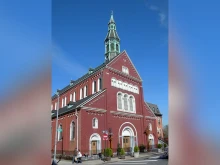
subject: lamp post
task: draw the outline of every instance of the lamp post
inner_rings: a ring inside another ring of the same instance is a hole
[[[58,101],[57,110],[56,122],[56,126],[55,131],[56,129],[55,136],[55,142],[54,155],[54,161],[56,161],[56,153],[57,143],[58,129],[58,119],[59,105],[59,90],[57,90],[57,93],[56,93],[58,97]]]

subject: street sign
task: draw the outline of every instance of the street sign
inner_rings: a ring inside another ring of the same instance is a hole
[[[103,140],[108,140],[108,135],[107,134],[103,134]]]
[[[62,128],[58,128],[58,132],[62,132]]]

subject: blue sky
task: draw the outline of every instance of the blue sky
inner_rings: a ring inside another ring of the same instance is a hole
[[[110,18],[111,9],[113,10],[117,28],[117,31],[121,40],[121,51],[126,50],[142,78],[143,79],[144,93],[145,100],[158,105],[163,116],[164,124],[168,124],[168,33],[167,22],[168,14],[167,9],[168,4],[167,0],[150,0],[146,1],[142,0],[138,1],[134,0],[127,0],[126,3],[116,0],[107,1],[99,0],[82,0],[78,1],[68,0],[53,0],[52,9],[52,30],[53,50],[52,77],[52,94],[56,92],[56,89],[60,89],[66,86],[71,79],[75,80],[87,72],[89,67],[95,67],[104,62],[104,39],[107,33],[107,24]]]
[[[200,132],[202,137],[206,135],[219,140],[220,132],[219,126],[220,122],[219,118],[220,116],[219,95],[220,89],[219,66],[220,56],[219,52],[220,48],[219,43],[220,35],[219,28],[220,30],[219,15],[219,1],[213,0],[208,3],[205,1],[197,1],[178,1],[174,3],[169,3],[169,27],[174,27],[176,31],[175,32],[181,45],[181,49],[184,50],[183,54],[188,66],[192,71],[189,73],[193,75],[194,83],[193,87],[195,90],[195,96],[192,101],[195,105],[191,110],[197,115],[193,117],[195,120],[195,126],[199,133]]]
[[[37,77],[31,72],[36,72],[43,64],[48,63],[51,57],[49,53],[51,42],[51,2],[47,0],[40,0],[35,2],[27,0],[12,1],[10,0],[4,0],[0,2],[0,51],[1,63],[0,68],[1,72],[0,81],[0,97],[4,97],[10,92],[8,91],[14,92],[23,84],[28,82],[32,78]]]

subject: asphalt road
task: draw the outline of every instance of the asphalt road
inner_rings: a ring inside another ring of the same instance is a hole
[[[155,158],[151,159],[153,158],[149,159],[143,158],[139,158],[137,159],[130,160],[128,161],[129,160],[118,162],[113,163],[109,163],[107,164],[120,165],[124,165],[122,164],[127,165],[136,165],[140,164],[147,165],[168,165],[168,159],[157,159]]]

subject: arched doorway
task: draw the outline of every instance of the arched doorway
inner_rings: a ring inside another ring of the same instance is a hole
[[[99,134],[95,133],[91,135],[90,138],[89,143],[89,147],[90,155],[99,154],[97,153],[101,152],[101,138]]]
[[[128,122],[125,122],[120,126],[118,134],[119,138],[119,142],[121,146],[121,147],[125,149],[125,152],[129,152],[133,153],[134,147],[136,145],[138,145],[138,138],[137,131],[135,127],[132,123]]]
[[[134,145],[134,133],[132,129],[133,128],[128,127],[125,127],[122,131],[122,148],[124,148],[125,152],[131,152],[133,147],[134,147],[135,143]]]
[[[155,146],[154,141],[154,136],[151,134],[150,133],[148,137],[150,148],[154,148],[155,147],[154,144]]]

